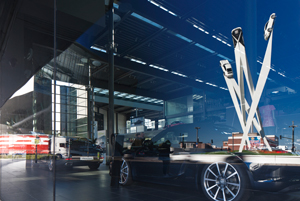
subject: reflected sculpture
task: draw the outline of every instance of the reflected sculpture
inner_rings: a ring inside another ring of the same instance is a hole
[[[269,151],[272,151],[266,137],[264,131],[262,127],[261,119],[258,108],[258,104],[262,94],[271,66],[271,55],[273,36],[273,31],[274,21],[276,17],[274,12],[266,24],[264,30],[264,36],[265,40],[269,40],[268,43],[263,62],[259,75],[257,84],[255,89],[254,87],[249,66],[246,55],[245,46],[242,29],[239,27],[232,30],[232,35],[234,46],[234,50],[238,83],[237,83],[233,77],[233,72],[230,64],[228,60],[221,60],[220,63],[222,69],[224,73],[223,75],[227,85],[239,120],[243,131],[243,135],[239,150],[241,153],[244,147],[246,140],[248,148],[250,148],[250,143],[248,137],[248,135],[251,125],[255,125],[254,126],[263,139],[265,144]],[[244,75],[247,83],[252,102],[250,106],[245,97],[244,80]],[[247,112],[248,116],[245,116]]]

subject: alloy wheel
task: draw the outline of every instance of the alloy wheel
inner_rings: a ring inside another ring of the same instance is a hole
[[[129,178],[129,169],[127,161],[123,159],[122,162],[122,164],[120,170],[120,179],[119,183],[125,185],[127,182]]]
[[[226,162],[215,162],[206,168],[203,177],[203,184],[205,192],[206,193],[207,193],[212,200],[219,201],[233,201],[239,194],[241,190],[241,182],[240,175],[236,168],[232,165]]]

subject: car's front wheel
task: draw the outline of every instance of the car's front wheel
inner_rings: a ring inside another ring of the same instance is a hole
[[[120,168],[120,177],[119,184],[122,185],[130,185],[132,183],[132,179],[131,174],[129,163],[123,158],[122,160],[122,164]]]
[[[201,185],[204,193],[210,200],[217,201],[237,201],[242,200],[244,201],[248,199],[248,180],[247,176],[242,168],[240,164],[232,164],[225,162],[217,162],[207,165],[203,170],[201,178]]]

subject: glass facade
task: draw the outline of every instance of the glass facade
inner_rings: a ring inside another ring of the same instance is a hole
[[[57,100],[56,105],[56,132],[61,136],[76,136],[87,137],[88,130],[87,127],[88,106],[87,105],[87,92],[84,86],[74,84],[62,83],[58,82],[56,86],[56,96]],[[54,110],[52,115],[54,117]],[[52,98],[55,95],[53,94]]]
[[[103,200],[118,200],[124,192],[111,190],[111,186],[129,184],[133,181],[151,181],[155,183],[172,184],[173,179],[185,178],[188,183],[204,192],[203,200],[243,200],[240,193],[244,187],[243,179],[245,171],[255,176],[248,179],[255,182],[254,190],[265,181],[271,182],[281,181],[297,182],[299,175],[281,176],[290,171],[280,166],[292,166],[293,171],[300,163],[295,159],[285,158],[300,155],[300,103],[299,86],[300,74],[298,68],[299,40],[297,34],[300,27],[299,3],[295,1],[222,1],[124,0],[72,1],[0,0],[0,200],[92,200],[100,198],[96,190],[110,193],[104,195]],[[215,152],[233,155],[244,161],[246,170],[240,168],[233,158],[210,160],[197,157],[205,153]],[[252,156],[240,157],[239,152],[248,153],[247,151],[274,157],[266,164]],[[140,197],[131,196],[126,190],[125,195],[133,200],[146,200],[147,193]],[[159,195],[155,196],[148,200],[177,200]],[[20,193],[13,196],[14,191],[9,189],[22,189]],[[150,190],[138,182],[135,186]],[[69,190],[65,185],[74,182],[78,185],[72,184]],[[254,195],[254,199],[259,200],[261,195]],[[174,189],[163,189],[175,193]],[[191,194],[191,201],[197,197]],[[229,175],[234,172],[240,176]]]

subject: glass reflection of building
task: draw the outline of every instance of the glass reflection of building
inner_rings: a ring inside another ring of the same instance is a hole
[[[258,78],[266,44],[262,35],[265,22],[273,11],[278,13],[274,35],[273,57],[269,76],[259,104],[261,108],[266,98],[270,98],[276,121],[270,135],[278,143],[291,149],[292,121],[300,126],[299,82],[299,42],[297,34],[300,26],[294,21],[299,18],[299,5],[292,1],[286,2],[284,6],[281,1],[237,1],[233,3],[217,1],[204,1],[199,4],[198,0],[184,1],[162,0],[135,1],[127,0],[122,6],[123,0],[116,0],[113,5],[115,13],[114,30],[114,37],[117,49],[109,51],[108,37],[110,37],[106,1],[58,1],[56,33],[54,31],[53,1],[24,0],[20,1],[7,0],[1,2],[0,23],[1,32],[0,43],[0,100],[3,105],[0,109],[0,134],[42,133],[50,135],[66,136],[93,137],[89,132],[97,133],[103,137],[103,144],[108,142],[106,135],[109,119],[114,121],[114,129],[109,133],[133,133],[167,128],[173,126],[200,122],[210,127],[206,130],[199,128],[199,135],[209,135],[209,131],[221,125],[229,130],[221,130],[217,140],[224,140],[224,144],[215,144],[214,147],[235,147],[239,142],[238,135],[234,136],[231,131],[242,132],[242,130],[219,65],[220,60],[227,59],[232,65],[234,73],[236,71],[233,45],[231,39],[231,30],[237,26],[243,27],[248,59],[255,85]],[[109,54],[114,55],[114,106],[115,114],[109,117],[109,64],[113,62],[107,58]],[[30,89],[8,98],[29,79]],[[295,129],[295,150],[300,150],[300,128]],[[129,120],[142,118],[145,124],[137,128]],[[92,83],[94,99],[89,96],[89,77]],[[57,48],[53,44],[53,36],[57,36]],[[98,65],[88,65],[96,60]],[[54,108],[54,96],[57,103]],[[54,77],[56,87],[54,91]],[[250,99],[248,93],[245,98]],[[94,105],[89,102],[90,97]],[[56,61],[54,65],[54,54]]]
[[[58,102],[57,109],[57,113],[59,117],[57,120],[57,133],[60,133],[61,136],[76,136],[87,137],[87,93],[84,86],[72,85],[70,86],[57,86],[60,88],[57,91],[58,99],[60,95],[60,99]]]

